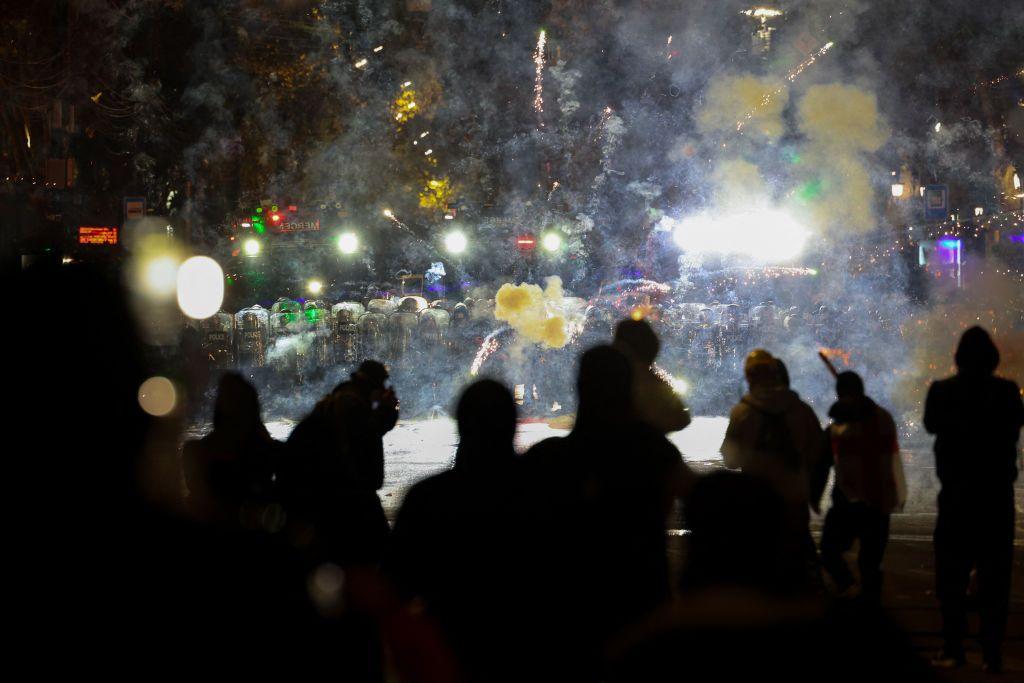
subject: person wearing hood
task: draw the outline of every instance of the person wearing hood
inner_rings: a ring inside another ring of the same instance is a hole
[[[617,324],[612,346],[624,354],[630,363],[632,374],[632,401],[634,413],[638,419],[661,433],[666,434],[684,429],[691,423],[690,412],[671,385],[654,372],[653,366],[660,349],[660,342],[650,324],[643,320],[635,320],[627,318]]]
[[[862,595],[873,604],[877,604],[881,596],[882,578],[881,563],[888,539],[890,514],[900,509],[905,501],[906,492],[895,423],[890,413],[866,396],[863,382],[857,373],[846,371],[837,376],[836,388],[838,399],[828,411],[832,422],[827,431],[833,458],[825,460],[816,480],[818,484],[812,492],[812,506],[817,504],[830,468],[835,467],[835,482],[832,493],[832,504],[825,519],[821,542],[822,565],[834,581],[840,594],[847,593],[854,586],[854,578],[842,555],[859,539],[858,567],[860,571]]]
[[[971,568],[977,567],[978,603],[981,620],[980,637],[986,670],[997,672],[1002,668],[1001,650],[1008,618],[1015,518],[1013,483],[1017,476],[1018,440],[1024,417],[1020,388],[1012,381],[995,376],[1000,354],[985,329],[973,326],[963,334],[955,355],[958,374],[932,383],[927,395],[923,421],[926,430],[936,436],[934,445],[936,472],[941,487],[938,498],[938,516],[934,535],[937,593],[942,614],[944,647],[933,663],[943,667],[957,667],[966,661],[962,641],[966,634],[966,597]]]
[[[787,529],[785,535],[790,545],[792,579],[804,587],[820,582],[820,571],[817,567],[816,549],[809,531],[809,499],[811,477],[824,450],[823,432],[813,409],[785,384],[778,360],[764,349],[754,349],[745,359],[744,372],[749,390],[731,410],[729,422],[720,451],[726,468],[737,469],[768,481],[785,502],[787,510]]]

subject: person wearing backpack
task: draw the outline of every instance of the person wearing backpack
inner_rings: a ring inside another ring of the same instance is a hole
[[[896,426],[890,413],[866,396],[862,379],[855,372],[840,372],[836,380],[837,400],[828,411],[832,422],[828,429],[832,458],[823,462],[812,497],[812,506],[818,503],[831,467],[835,468],[835,483],[832,493],[832,503],[825,519],[821,542],[822,564],[835,583],[838,594],[848,594],[854,586],[854,578],[843,556],[855,539],[859,539],[858,565],[861,578],[861,594],[867,603],[877,605],[880,601],[883,575],[881,565],[888,538],[891,513],[902,508],[906,497],[906,484],[900,458]]]
[[[819,421],[813,410],[793,391],[786,386],[779,369],[779,362],[767,350],[755,349],[745,358],[744,371],[749,390],[732,409],[721,451],[725,466],[730,469],[737,469],[767,481],[784,500],[787,511],[787,527],[784,531],[789,549],[787,553],[793,563],[791,576],[797,587],[808,587],[816,582],[816,549],[808,528],[811,473],[816,471],[824,450],[824,436]]]

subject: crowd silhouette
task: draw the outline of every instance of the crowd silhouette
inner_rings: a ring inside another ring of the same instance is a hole
[[[750,352],[743,367],[749,390],[732,410],[721,451],[724,467],[700,475],[665,436],[692,420],[683,403],[651,369],[660,343],[644,321],[621,322],[612,345],[598,345],[581,355],[576,381],[577,411],[571,432],[516,453],[517,405],[509,388],[488,378],[466,386],[455,408],[459,442],[452,467],[411,487],[391,527],[378,496],[385,474],[384,435],[397,424],[400,406],[383,365],[369,358],[318,403],[284,443],[273,440],[261,421],[259,397],[244,377],[229,372],[220,378],[210,434],[177,450],[173,418],[155,419],[139,409],[138,386],[150,374],[120,287],[80,267],[23,273],[7,283],[19,298],[64,299],[74,344],[29,325],[11,349],[13,385],[28,394],[13,407],[12,500],[19,557],[15,606],[27,654],[59,651],[54,671],[97,667],[110,674],[224,663],[234,672],[328,670],[343,680],[476,681],[613,681],[769,677],[857,680],[872,674],[931,680],[935,675],[880,608],[890,517],[907,498],[893,417],[869,397],[858,374],[839,373],[827,428],[789,386],[785,364],[763,348]],[[1017,443],[1024,418],[1020,389],[995,375],[999,353],[984,329],[966,331],[956,353],[957,375],[931,385],[923,424],[935,437],[935,461],[941,488],[934,546],[944,647],[932,663],[945,668],[964,664],[968,576],[976,568],[984,668],[1001,671],[1012,572]],[[681,570],[670,571],[669,519],[681,509],[686,533]],[[811,511],[818,511],[830,475],[835,479],[819,548],[809,530]],[[105,301],[103,325],[92,324],[84,301]],[[843,555],[858,540],[857,580]],[[171,473],[180,462],[185,494]]]

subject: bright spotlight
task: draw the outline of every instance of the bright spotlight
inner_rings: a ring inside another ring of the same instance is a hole
[[[260,241],[254,238],[249,238],[243,244],[243,251],[246,257],[252,257],[258,256],[261,250],[261,246]]]
[[[358,250],[359,244],[357,236],[351,232],[346,232],[339,236],[338,241],[338,247],[341,253],[346,254],[353,254]]]
[[[893,183],[891,186],[891,193],[894,198],[898,198],[902,196],[904,191],[904,184],[900,183]]]
[[[308,281],[307,288],[310,294],[315,295],[319,295],[323,289],[323,285],[321,281],[315,279]]]
[[[445,249],[452,254],[460,254],[464,252],[468,245],[468,241],[465,235],[462,232],[454,231],[447,234],[444,239]]]
[[[776,209],[727,213],[719,215],[700,214],[685,218],[677,222],[673,235],[678,246],[691,255],[717,254],[744,256],[761,263],[790,262],[802,253],[808,238],[808,231],[787,213]]]
[[[556,233],[546,233],[542,239],[542,245],[545,250],[549,252],[555,252],[561,249],[562,243],[562,239],[560,235]]]
[[[222,269],[213,259],[203,256],[196,256],[185,261],[177,271],[177,296],[179,307],[185,315],[195,319],[205,319],[215,314],[221,307],[224,295],[224,277]]]

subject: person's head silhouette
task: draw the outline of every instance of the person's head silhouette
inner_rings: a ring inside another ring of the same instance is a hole
[[[955,361],[961,373],[973,375],[990,375],[994,373],[1000,362],[1000,356],[997,348],[986,330],[979,326],[974,326],[963,333],[955,355]]]
[[[648,322],[644,320],[635,320],[630,317],[618,323],[615,330],[613,343],[615,348],[631,356],[640,362],[649,365],[653,363],[657,356],[660,348],[660,343],[656,334]]]
[[[514,441],[517,419],[516,406],[511,392],[503,385],[493,380],[485,379],[473,383],[463,391],[456,408],[456,417],[460,439],[453,466],[460,471],[483,470],[505,462],[514,454]]]

